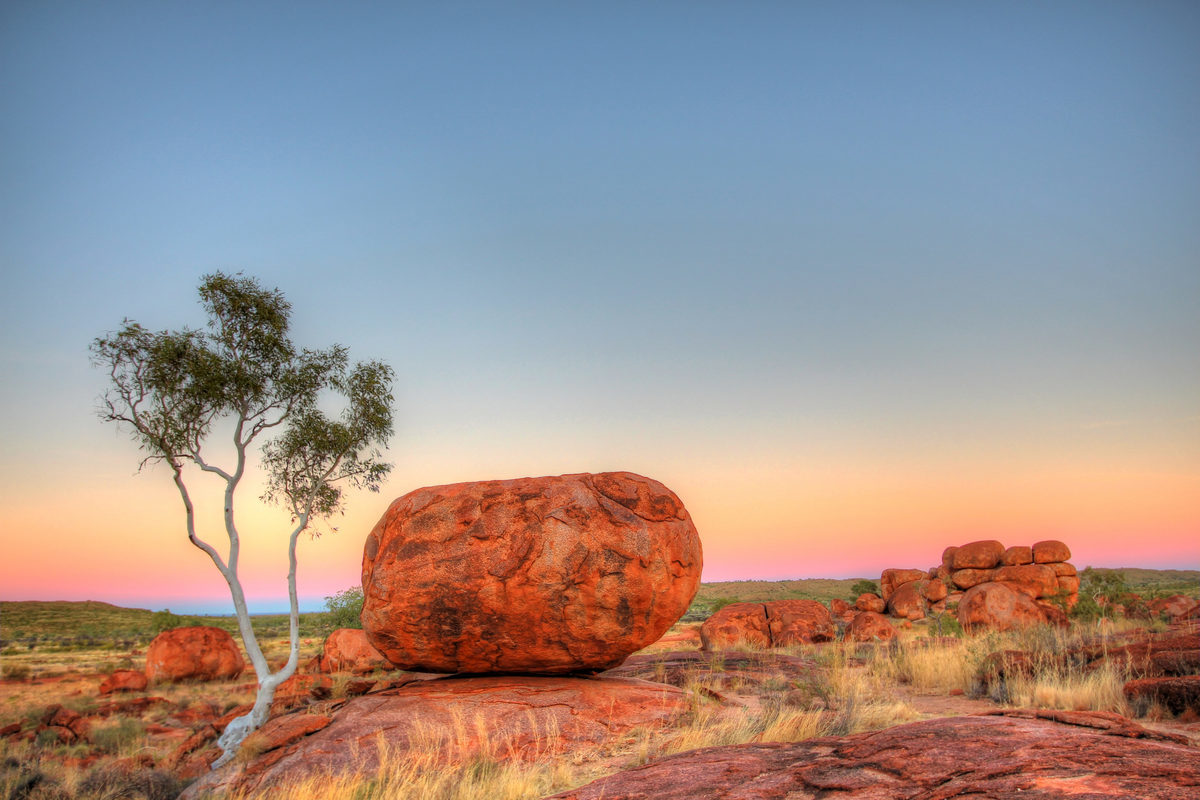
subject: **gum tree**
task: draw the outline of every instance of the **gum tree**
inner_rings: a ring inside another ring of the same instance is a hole
[[[223,752],[214,767],[229,761],[247,735],[265,722],[277,687],[295,673],[299,656],[298,598],[296,585],[297,545],[300,534],[341,509],[345,488],[377,490],[392,466],[381,459],[392,430],[392,369],[378,361],[349,363],[346,348],[336,345],[324,350],[297,349],[289,337],[290,304],[278,289],[266,289],[252,278],[218,272],[204,277],[198,291],[209,322],[204,330],[151,331],[126,318],[118,331],[95,339],[90,347],[94,363],[108,372],[109,383],[99,412],[102,419],[128,429],[145,455],[138,470],[155,463],[166,464],[182,502],[186,532],[191,543],[208,555],[229,586],[244,646],[257,675],[258,689],[253,709],[229,724],[218,741]],[[238,572],[241,537],[235,512],[235,498],[247,471],[249,452],[258,445],[267,488],[261,500],[282,505],[292,516],[287,536],[290,650],[285,666],[272,672],[253,630]],[[199,534],[190,483],[201,477],[214,480],[223,491],[220,513],[228,545],[221,551]],[[341,415],[328,415],[324,409],[331,395],[342,397]]]

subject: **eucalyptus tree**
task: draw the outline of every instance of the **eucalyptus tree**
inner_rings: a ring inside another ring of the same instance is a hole
[[[94,363],[108,372],[108,384],[99,412],[102,419],[128,429],[144,454],[139,470],[150,464],[165,464],[182,501],[187,538],[210,558],[228,584],[245,648],[257,676],[258,689],[253,709],[229,724],[218,741],[224,751],[214,767],[228,761],[248,734],[265,722],[277,687],[296,672],[299,655],[298,602],[296,580],[298,538],[307,529],[341,510],[346,488],[377,490],[391,467],[381,455],[392,432],[392,368],[378,360],[350,364],[346,348],[336,345],[323,350],[297,349],[289,335],[290,304],[278,289],[266,289],[252,278],[218,272],[204,277],[199,288],[200,301],[208,316],[207,328],[152,331],[126,318],[118,331],[95,339],[90,347]],[[235,510],[235,497],[246,476],[251,448],[259,445],[266,488],[261,500],[282,505],[292,515],[287,538],[290,652],[284,667],[272,672],[253,630],[238,572],[241,537]],[[219,512],[228,544],[219,549],[201,535],[190,485],[201,476],[223,490]],[[326,414],[331,397],[341,396],[341,413]]]

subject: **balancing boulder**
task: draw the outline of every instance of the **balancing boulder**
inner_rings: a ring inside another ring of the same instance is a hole
[[[361,619],[370,642],[391,662],[402,669],[451,673],[519,673],[560,674],[603,670],[620,664],[628,655],[657,640],[687,609],[699,585],[702,563],[700,540],[689,515],[677,496],[656,480],[621,472],[465,483],[419,489],[394,501],[366,541],[362,577],[365,600]]]

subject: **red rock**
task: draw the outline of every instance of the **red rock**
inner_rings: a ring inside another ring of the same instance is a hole
[[[943,600],[948,596],[948,591],[945,583],[939,579],[933,578],[926,583],[923,590],[923,597],[932,603],[935,603]]]
[[[218,730],[210,724],[206,724],[195,731],[179,744],[163,761],[163,766],[170,770],[176,770],[197,750],[218,737]]]
[[[1004,583],[1011,588],[1032,598],[1049,597],[1055,595],[1059,588],[1059,582],[1053,570],[1046,565],[1028,564],[1028,565],[1001,567],[995,570],[991,580]]]
[[[942,567],[949,571],[954,571],[953,563],[954,555],[957,550],[957,546],[949,546],[944,549],[942,556]]]
[[[447,762],[462,762],[485,756],[500,758],[551,757],[612,742],[638,727],[652,731],[688,708],[687,694],[679,688],[632,679],[535,676],[487,676],[417,681],[400,688],[349,699],[333,713],[332,721],[324,728],[262,756],[270,763],[229,764],[192,785],[184,797],[197,797],[214,790],[252,793],[310,778],[328,779],[330,775],[371,774],[378,768],[380,746],[387,747],[389,759],[401,758],[409,748],[420,748]]]
[[[1080,587],[1080,578],[1076,576],[1069,576],[1063,575],[1056,578],[1058,591],[1070,594],[1077,594]]]
[[[971,631],[986,629],[1005,631],[1028,626],[1047,623],[1047,612],[1026,595],[1015,591],[1004,583],[988,582],[973,587],[966,592],[958,606],[957,619],[964,629]]]
[[[732,603],[721,608],[706,620],[700,628],[701,645],[704,650],[713,650],[739,644],[746,644],[766,648],[771,647],[771,636],[764,603]]]
[[[291,713],[268,720],[262,727],[252,733],[248,743],[250,747],[261,753],[289,745],[303,737],[322,729],[331,723],[333,718],[327,714]]]
[[[1033,564],[1033,559],[1032,548],[1028,546],[1011,546],[1006,549],[1001,558],[1001,564],[1005,566],[1015,566]]]
[[[330,696],[333,689],[333,679],[326,675],[311,675],[297,674],[286,680],[277,687],[275,695],[271,708],[273,714],[278,714],[296,707],[306,705],[312,700],[320,700]]]
[[[822,604],[814,600],[802,599],[791,599],[766,602],[765,607],[772,646],[776,647],[830,641],[835,637],[835,629],[829,610]]]
[[[960,546],[954,551],[950,567],[954,570],[973,569],[991,569],[999,565],[1006,548],[999,541],[991,540],[973,542]]]
[[[951,576],[951,581],[955,587],[965,590],[992,580],[994,570],[988,569],[961,569],[953,572]]]
[[[146,676],[150,682],[196,680],[203,681],[230,679],[239,676],[244,668],[244,660],[231,635],[222,629],[206,626],[195,626],[172,629],[162,632],[149,644],[146,657]]]
[[[882,614],[870,611],[863,611],[856,615],[846,628],[845,639],[849,641],[861,642],[872,641],[886,641],[895,637],[896,633],[895,629]]]
[[[114,701],[100,705],[89,712],[91,716],[107,717],[116,714],[121,714],[135,716],[142,716],[153,708],[163,705],[169,705],[170,701],[162,697],[139,697],[125,700]]]
[[[885,603],[889,602],[892,594],[900,585],[914,581],[925,579],[926,574],[923,570],[911,569],[886,569],[882,571],[880,584],[882,597]]]
[[[1055,540],[1044,540],[1036,543],[1032,546],[1034,562],[1038,564],[1043,564],[1053,562],[1068,562],[1071,557],[1070,549],[1063,542]]]
[[[1187,710],[1200,715],[1200,676],[1196,675],[1148,678],[1129,681],[1124,686],[1124,694],[1131,701],[1146,700],[1154,702],[1165,707],[1173,714],[1182,714]]]
[[[99,688],[99,695],[103,696],[118,692],[132,692],[143,691],[147,688],[148,680],[144,672],[133,670],[116,670],[103,680]]]
[[[892,594],[887,604],[888,612],[893,616],[911,619],[919,619],[924,617],[926,605],[923,594],[926,581],[920,580],[915,580],[899,585]]]
[[[1157,598],[1148,602],[1148,609],[1152,614],[1165,616],[1169,619],[1174,620],[1184,619],[1200,605],[1200,601],[1183,595],[1175,595],[1165,598]]]
[[[1075,566],[1069,563],[1063,562],[1053,562],[1045,565],[1051,568],[1055,572],[1056,576],[1062,577],[1069,576],[1075,576],[1078,574]]]
[[[22,729],[22,724],[18,721],[0,727],[0,737],[13,737],[20,733]]]
[[[875,594],[871,593],[864,593],[858,597],[854,607],[860,611],[868,611],[882,614],[886,609],[886,605],[882,598]]]
[[[1200,782],[1200,761],[1185,739],[1151,731],[1114,715],[1078,712],[1014,712],[993,715],[931,719],[845,737],[827,737],[795,743],[766,743],[704,748],[666,757],[562,793],[547,800],[765,800],[898,800],[902,798],[1001,798],[1028,797],[1040,800],[1108,799],[1181,800],[1194,797]]]
[[[852,606],[845,600],[838,598],[834,598],[830,600],[829,609],[831,615],[839,618],[846,617],[852,613]]]
[[[419,489],[395,501],[367,538],[363,563],[364,606],[361,618],[370,642],[398,668],[433,672],[531,672],[554,674],[609,668],[659,638],[686,611],[698,587],[702,565],[700,541],[692,520],[677,496],[659,482],[629,473],[602,473],[459,484]]]
[[[378,670],[392,670],[392,665],[369,641],[364,630],[344,628],[335,630],[326,638],[320,664],[321,671],[326,673],[347,671],[357,675],[363,675]]]

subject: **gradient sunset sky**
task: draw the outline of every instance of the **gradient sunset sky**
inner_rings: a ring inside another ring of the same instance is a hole
[[[243,270],[288,295],[299,345],[347,344],[354,358],[384,358],[398,371],[393,474],[380,495],[355,494],[335,531],[301,544],[300,588],[307,605],[358,582],[363,539],[392,499],[418,487],[459,481],[623,469],[657,478],[675,490],[692,513],[705,546],[705,580],[873,576],[886,567],[930,567],[946,545],[993,537],[1012,545],[1059,537],[1083,565],[1200,568],[1200,5],[1194,2],[300,3],[8,2],[0,6],[0,336],[0,599],[92,599],[176,611],[231,609],[221,576],[185,539],[178,497],[162,467],[138,474],[136,446],[94,415],[105,376],[89,365],[88,343],[129,316],[154,329],[203,324],[195,290],[203,273]],[[243,492],[244,581],[258,611],[284,607],[286,516],[261,510],[253,484]]]

